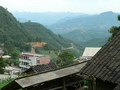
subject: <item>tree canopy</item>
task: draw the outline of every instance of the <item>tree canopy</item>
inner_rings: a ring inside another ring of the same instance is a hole
[[[56,63],[60,66],[64,66],[68,65],[73,64],[74,57],[73,53],[71,53],[69,52],[65,51],[63,52],[59,55],[58,56]]]
[[[0,74],[3,74],[4,73],[4,69],[5,65],[2,57],[0,57]]]
[[[112,33],[112,35],[109,39],[109,40],[113,38],[120,30],[120,26],[112,26],[109,30],[110,33]],[[117,16],[119,17],[117,17],[120,22],[120,15]]]

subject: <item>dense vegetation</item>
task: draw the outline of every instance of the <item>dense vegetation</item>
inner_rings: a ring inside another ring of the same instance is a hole
[[[74,54],[66,51],[63,52],[58,55],[57,62],[56,60],[57,65],[61,66],[65,66],[68,65],[73,64],[73,60],[75,59]]]
[[[92,39],[85,42],[79,42],[80,45],[85,48],[86,47],[100,47],[104,45],[108,42],[108,38],[94,38],[96,39]]]
[[[24,28],[22,25],[22,24],[19,23],[12,15],[12,14],[7,11],[7,10],[0,6],[0,43],[4,43],[4,46],[7,48],[11,48],[11,50],[8,50],[12,52],[13,50],[12,46],[13,47],[15,48],[16,46],[18,50],[19,48],[20,52],[21,50],[25,50],[25,47],[27,47],[25,43],[28,42],[32,41],[33,36],[26,30]]]
[[[112,36],[108,39],[111,40],[119,31],[120,33],[120,26],[112,26],[109,30],[110,33],[112,33]],[[120,15],[118,15],[117,19],[120,21]]]
[[[30,22],[23,23],[22,25],[30,32],[35,36],[36,36],[38,41],[41,42],[41,41],[46,42],[50,44],[51,44],[51,48],[56,49],[65,48],[70,47],[70,43],[73,42],[69,40],[64,38],[60,35],[57,35],[55,34],[50,30],[46,28],[42,25],[38,23],[34,23],[29,21]]]
[[[0,57],[0,74],[3,74],[4,73],[4,69],[5,65],[2,57]]]
[[[62,36],[71,40],[72,40],[77,43],[81,42],[85,42],[91,40],[91,39],[100,38],[108,38],[110,35],[111,34],[107,32],[109,31],[97,30],[77,30],[64,34],[62,34]]]
[[[75,57],[79,57],[82,53],[83,52],[83,48],[81,46],[74,43],[74,48],[70,49],[67,49],[73,45],[70,44],[74,42],[72,41],[64,38],[60,35],[57,35],[50,30],[45,27],[42,25],[38,23],[34,23],[29,21],[29,22],[22,23],[23,26],[31,33],[35,36],[36,36],[36,40],[40,42],[43,41],[41,42],[46,42],[47,44],[42,48],[38,48],[36,47],[35,49],[37,53],[49,54],[56,55],[54,54],[58,55],[60,52],[64,51],[68,51],[74,53]],[[55,54],[52,53],[54,52]]]
[[[36,53],[49,54],[51,54],[53,58],[58,56],[57,55],[62,51],[65,50],[73,45],[69,44],[74,42],[72,41],[64,38],[60,35],[57,35],[53,33],[53,32],[42,25],[38,23],[34,23],[30,21],[29,21],[25,23],[21,23],[16,20],[11,13],[6,10],[8,9],[6,9],[1,6],[0,7],[0,39],[0,44],[4,51],[4,54],[7,54],[12,56],[14,52],[18,54],[18,53],[23,52],[30,52],[32,47],[28,42],[44,42],[48,43],[43,47],[41,48],[35,47],[35,49]],[[81,46],[74,44],[75,46],[75,48],[69,51],[74,52],[76,57],[79,57],[83,50]]]

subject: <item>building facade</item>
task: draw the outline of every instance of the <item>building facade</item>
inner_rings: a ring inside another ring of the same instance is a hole
[[[22,53],[18,55],[20,56],[19,60],[20,62],[19,67],[20,67],[22,71],[26,71],[25,70],[30,68],[30,66],[32,66],[44,64],[48,64],[50,61],[50,56],[48,55],[35,54],[29,53]]]
[[[101,48],[102,47],[86,47],[83,53],[83,55],[73,61],[77,62],[75,61],[79,62],[82,62],[90,60]]]

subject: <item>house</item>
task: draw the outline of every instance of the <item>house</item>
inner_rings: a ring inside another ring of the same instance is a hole
[[[112,40],[111,40],[100,49],[96,55],[95,53],[95,56],[84,66],[80,72],[82,73],[80,74],[86,75],[90,77],[96,78],[94,79],[96,82],[96,90],[120,90],[120,32],[117,32],[119,33],[115,36],[114,36]]]
[[[24,71],[29,68],[31,67],[29,66],[32,66],[44,64],[48,64],[50,61],[50,56],[48,55],[35,54],[31,53],[22,53],[18,55],[20,56],[19,60],[20,62],[19,66],[22,70],[23,71]]]
[[[30,74],[37,73],[41,73],[47,71],[53,70],[59,68],[58,65],[52,62],[51,62],[47,64],[44,64],[32,66],[27,70],[24,72],[22,73]]]
[[[81,62],[84,61],[89,60],[102,48],[100,47],[86,47],[84,51],[82,56],[81,57],[76,59],[75,61]]]
[[[5,59],[10,59],[12,57],[8,55],[4,55],[4,56],[1,57]]]
[[[85,57],[92,57],[102,48],[100,47],[86,47],[84,51],[82,56]]]
[[[0,89],[3,90],[9,90],[10,87],[10,90],[17,90],[21,88],[25,90],[66,90],[67,87],[67,90],[77,90],[74,88],[78,88],[81,87],[81,83],[82,83],[84,79],[80,74],[81,73],[79,73],[81,69],[87,62],[83,62],[81,63],[80,63],[64,67],[55,69],[53,70],[43,72],[30,75],[18,78],[8,84],[2,88]]]

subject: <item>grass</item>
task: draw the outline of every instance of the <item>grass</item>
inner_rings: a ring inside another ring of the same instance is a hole
[[[7,85],[9,83],[2,83],[4,84],[0,84],[0,88],[1,88]]]
[[[8,77],[9,78],[1,79],[0,80],[0,88],[4,87],[6,85],[12,81],[14,80],[14,78]]]

